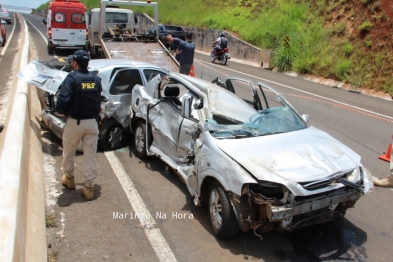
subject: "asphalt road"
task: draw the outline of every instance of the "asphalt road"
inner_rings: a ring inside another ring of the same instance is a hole
[[[295,231],[287,234],[265,233],[262,241],[251,232],[241,233],[238,237],[224,241],[216,239],[211,232],[206,208],[195,207],[186,187],[160,159],[150,158],[142,161],[135,156],[131,141],[126,147],[114,152],[98,153],[99,173],[96,189],[96,200],[86,203],[81,194],[82,178],[77,177],[77,190],[66,190],[57,182],[61,175],[61,142],[49,131],[42,131],[47,202],[47,213],[53,216],[58,224],[58,228],[49,228],[47,232],[48,252],[59,261],[72,261],[76,260],[91,261],[105,260],[114,261],[155,261],[173,257],[167,261],[239,261],[246,260],[287,261],[390,261],[393,241],[393,212],[392,208],[393,190],[376,188],[357,203],[354,209],[348,210],[346,216],[329,223]],[[393,102],[330,87],[294,77],[257,68],[229,60],[226,66],[211,63],[208,57],[202,54],[196,54],[195,61],[196,76],[211,80],[217,76],[223,79],[230,75],[265,82],[283,94],[301,114],[310,114],[310,124],[327,132],[357,152],[362,158],[363,163],[373,175],[381,178],[388,175],[389,164],[378,159],[391,142],[393,127]],[[46,52],[45,32],[46,28],[39,17],[23,14],[27,22],[36,58],[42,60],[51,59]],[[7,65],[12,46],[0,62],[2,80],[16,75]],[[77,172],[82,172],[82,156],[77,156]],[[73,51],[56,54],[66,56]],[[10,41],[16,41],[18,31]],[[154,221],[146,218],[150,213]]]

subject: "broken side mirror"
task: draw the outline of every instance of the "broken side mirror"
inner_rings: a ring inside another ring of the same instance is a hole
[[[191,108],[193,97],[187,96],[186,96],[183,101],[182,106],[183,117],[188,118],[188,119],[191,118]]]
[[[307,114],[302,114],[302,118],[307,124],[309,120],[309,115]]]
[[[203,100],[200,98],[194,105],[194,109],[202,109],[203,107]]]
[[[42,20],[42,24],[47,25],[47,20],[45,18]]]

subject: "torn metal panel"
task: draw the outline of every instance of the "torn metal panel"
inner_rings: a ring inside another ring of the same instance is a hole
[[[56,94],[61,84],[64,80],[68,73],[68,72],[57,70],[59,69],[52,69],[46,66],[40,62],[35,60],[31,62],[17,74],[20,79],[26,81],[26,82],[35,86],[53,95]]]

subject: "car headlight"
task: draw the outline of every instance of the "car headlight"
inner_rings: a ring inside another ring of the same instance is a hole
[[[284,204],[287,202],[287,198],[289,194],[289,190],[284,186],[280,184],[271,182],[263,181],[259,181],[259,183],[257,184],[249,184],[249,190],[251,194],[258,195],[262,197],[263,199],[276,201],[282,204]]]
[[[355,169],[345,178],[349,181],[355,183],[359,182],[361,178],[361,173],[360,168],[357,168]]]

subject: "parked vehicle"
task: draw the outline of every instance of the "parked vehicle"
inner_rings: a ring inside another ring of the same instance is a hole
[[[97,72],[101,79],[103,88],[103,99],[100,116],[99,135],[98,147],[102,150],[114,150],[124,145],[125,137],[124,133],[129,130],[129,126],[131,98],[131,91],[136,84],[146,85],[148,81],[157,75],[163,76],[168,74],[168,71],[158,66],[149,63],[119,59],[96,59],[90,61],[88,69],[93,72]],[[61,139],[66,119],[54,111],[56,100],[56,95],[62,82],[67,75],[70,69],[67,65],[68,62],[64,60],[63,66],[61,61],[57,59],[53,59],[49,61],[33,61],[23,70],[17,76],[45,91],[47,103],[46,107],[42,113],[42,118],[46,126],[57,136]]]
[[[47,45],[48,54],[53,55],[56,49],[85,49],[88,42],[88,35],[87,28],[88,24],[87,17],[86,6],[78,0],[56,0],[49,3],[47,19],[43,19],[43,24],[47,25],[48,47]]]
[[[227,64],[227,60],[230,59],[229,53],[229,49],[228,48],[224,48],[218,51],[216,55],[215,52],[214,48],[215,44],[211,47],[213,47],[213,49],[210,54],[210,58],[211,62],[215,62],[216,58],[221,64],[225,65]]]
[[[159,65],[164,68],[171,71],[178,71],[178,66],[175,60],[158,39],[157,36],[149,38],[144,35],[137,33],[138,29],[137,21],[132,10],[119,8],[113,6],[114,2],[107,0],[102,0],[100,7],[92,9],[90,13],[89,36],[89,40],[90,52],[93,57],[112,59],[113,58],[119,59],[142,60]],[[140,2],[124,1],[121,5],[133,5],[153,7],[155,15],[154,19],[155,27],[158,28],[158,4],[155,2]],[[105,11],[105,15],[99,15]]]
[[[166,48],[170,48],[170,44],[166,41],[165,37],[167,34],[171,34],[172,36],[180,39],[185,40],[185,35],[186,33],[182,27],[178,26],[169,25],[165,25],[159,24],[158,26],[158,30],[159,40],[164,44]],[[153,28],[147,32],[146,35],[148,37],[154,37],[156,36],[155,29]]]
[[[145,86],[139,85],[135,86],[132,93],[132,105],[133,113],[131,121],[135,136],[136,154],[140,157],[157,156],[172,168],[183,180],[196,205],[206,204],[209,210],[210,222],[214,234],[220,238],[235,236],[239,230],[245,231],[251,229],[255,232],[280,231],[287,231],[332,220],[338,216],[343,216],[348,208],[353,207],[358,199],[372,188],[373,184],[370,173],[360,162],[360,156],[343,144],[326,133],[308,124],[308,115],[300,115],[286,99],[272,88],[260,81],[256,87],[251,81],[238,78],[228,78],[225,82],[225,88],[200,79],[175,73],[171,73],[163,78],[156,77]]]
[[[6,28],[4,24],[3,23],[4,20],[4,23],[6,23],[5,20],[2,19],[5,18],[6,18],[6,14],[5,14],[1,12],[0,13],[0,19],[2,22],[0,24],[0,38],[1,46],[4,47],[6,43],[7,39],[6,32]]]
[[[12,20],[11,16],[6,9],[0,9],[0,16],[2,20],[3,20],[8,24],[12,24]]]

